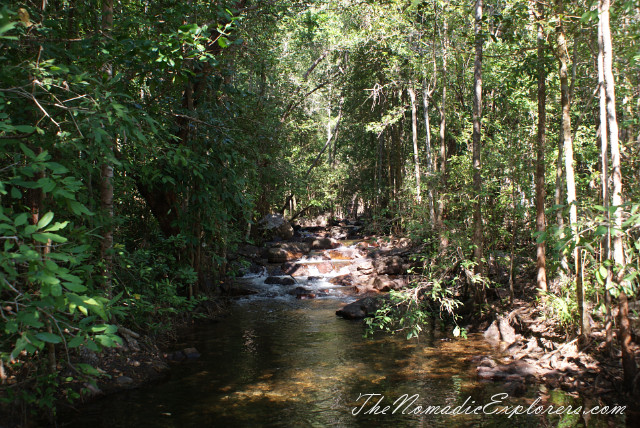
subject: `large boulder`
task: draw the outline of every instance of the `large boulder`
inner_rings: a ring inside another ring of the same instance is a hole
[[[352,303],[348,304],[336,312],[336,315],[340,316],[346,319],[361,319],[373,315],[379,306],[379,299],[374,297],[366,297],[356,301]]]
[[[491,325],[487,329],[484,333],[485,339],[493,345],[496,345],[503,341],[507,346],[516,342],[517,337],[514,328],[510,324],[508,319],[501,317],[497,321],[493,321]]]
[[[399,290],[406,287],[408,285],[408,281],[405,277],[393,278],[388,275],[381,275],[375,277],[372,284],[373,288],[379,291],[386,292],[392,290]]]
[[[386,257],[382,257],[378,258],[373,261],[373,265],[375,269],[377,274],[382,275],[388,274],[393,275],[401,274],[404,272],[403,259],[398,256],[390,256]]]
[[[355,285],[355,280],[351,274],[344,274],[346,275],[342,275],[331,278],[329,281],[332,284],[342,286],[350,286]]]
[[[348,235],[348,231],[343,228],[344,227],[338,226],[332,226],[330,230],[330,234],[331,238],[338,240],[343,240],[347,239]]]
[[[309,272],[308,265],[300,264],[289,262],[282,264],[281,270],[285,274],[290,275],[294,277],[307,276]]]
[[[320,238],[318,239],[314,239],[311,243],[311,249],[318,250],[332,249],[335,245],[334,241],[329,238]]]
[[[259,224],[268,239],[278,238],[284,240],[289,240],[293,238],[294,234],[294,230],[290,223],[286,220],[282,214],[275,213],[277,214],[269,214],[259,221]]]
[[[295,259],[294,255],[287,251],[283,249],[279,248],[269,248],[266,255],[269,263],[283,263]]]

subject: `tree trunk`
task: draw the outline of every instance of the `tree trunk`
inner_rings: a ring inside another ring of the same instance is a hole
[[[429,99],[430,95],[427,87],[426,78],[423,82],[423,110],[426,134],[425,139],[426,161],[426,169],[428,193],[429,215],[431,227],[434,228],[436,224],[434,201],[434,194],[432,180],[434,170],[431,151],[431,138],[429,112]]]
[[[409,87],[408,90],[410,97],[412,113],[412,130],[413,152],[415,172],[416,184],[416,198],[418,203],[421,203],[421,197],[420,166],[419,162],[418,141],[417,118],[417,112],[416,95],[413,87]]]
[[[546,266],[545,243],[541,235],[545,233],[546,224],[545,213],[545,153],[546,127],[546,74],[544,64],[545,34],[541,23],[539,23],[537,37],[538,71],[538,118],[537,141],[536,188],[536,230],[539,235],[537,239],[537,289],[543,292],[547,292]],[[538,1],[538,5],[539,20],[544,20],[544,7],[542,2]]]
[[[603,261],[608,261],[611,257],[610,251],[611,245],[610,217],[609,206],[609,195],[608,154],[606,96],[604,78],[604,74],[602,28],[602,19],[598,20],[598,44],[599,48],[597,62],[598,72],[600,107],[600,128],[601,150],[602,196],[605,220],[607,232],[602,239],[603,257]],[[605,320],[605,340],[607,351],[611,354],[613,350],[612,346],[613,342],[612,323],[613,325],[612,310],[612,302],[610,289],[612,284],[612,271],[607,264],[604,288]],[[601,4],[599,4],[599,12],[601,12]]]
[[[482,190],[481,171],[481,130],[482,108],[482,65],[483,45],[484,37],[482,33],[482,14],[483,0],[476,0],[475,9],[475,26],[474,30],[475,44],[474,79],[473,120],[473,177],[474,217],[473,215],[474,227],[473,239],[474,247],[474,261],[477,263],[474,271],[478,274],[483,274],[484,270],[483,261],[483,245],[482,210],[481,197]],[[475,298],[477,303],[485,302],[484,286],[476,283],[476,289]]]
[[[446,20],[446,16],[443,15],[443,37],[442,90],[442,97],[440,107],[440,114],[439,137],[440,142],[439,153],[439,171],[441,179],[441,190],[439,193],[436,215],[436,226],[440,240],[440,251],[444,250],[448,245],[448,241],[444,229],[444,195],[447,184],[447,160],[445,134],[446,134],[446,117],[447,83],[446,79],[447,75],[448,43],[448,25]]]
[[[112,141],[107,149],[107,154],[101,166],[100,198],[101,204],[101,209],[105,216],[103,225],[102,238],[100,250],[103,266],[102,272],[104,283],[104,287],[108,297],[111,297],[112,291],[112,259],[113,237],[113,218],[114,214],[113,205],[113,168],[108,160],[109,155],[113,155],[113,143]],[[109,38],[113,25],[113,0],[103,0],[102,5],[102,30],[105,37]],[[107,63],[103,66],[107,74],[108,78],[112,77],[113,72],[111,64]]]
[[[566,182],[567,188],[567,203],[570,209],[570,225],[572,229],[572,239],[576,240],[573,254],[575,274],[579,276],[578,267],[579,263],[578,256],[577,219],[576,192],[573,159],[573,149],[571,129],[570,106],[570,94],[568,82],[568,68],[569,56],[562,22],[561,19],[557,28],[557,52],[560,68],[559,72],[561,87],[561,92],[562,124],[561,129],[565,159]],[[589,326],[587,318],[585,315],[584,292],[581,281],[576,281],[576,292],[581,330],[581,336],[583,343],[586,341],[589,330]],[[558,0],[558,12],[561,17],[564,13],[562,0]]]
[[[633,390],[637,369],[634,353],[630,347],[631,339],[631,334],[628,313],[629,313],[628,300],[624,287],[623,281],[625,261],[621,231],[622,227],[622,189],[621,164],[617,118],[616,117],[615,84],[612,69],[612,44],[609,17],[610,0],[601,0],[599,5],[602,34],[603,55],[603,65],[606,101],[607,121],[611,151],[613,187],[612,196],[612,205],[617,208],[613,214],[613,226],[617,231],[613,236],[612,242],[613,246],[613,259],[618,271],[614,279],[620,288],[619,305],[619,312],[620,322],[619,337],[622,354],[622,362],[624,373],[624,387],[629,391]]]

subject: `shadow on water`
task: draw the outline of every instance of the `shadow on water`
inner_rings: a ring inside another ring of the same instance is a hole
[[[366,406],[356,417],[351,413],[364,402],[357,401],[360,394],[382,394],[382,406],[390,405],[403,394],[420,394],[416,404],[458,406],[468,399],[485,405],[492,395],[500,392],[500,385],[479,383],[467,358],[491,352],[486,343],[477,337],[456,341],[415,342],[392,336],[381,336],[364,340],[362,324],[337,318],[334,311],[341,305],[336,299],[309,300],[247,299],[236,303],[228,318],[219,323],[205,326],[183,337],[180,346],[194,346],[203,354],[199,360],[174,367],[167,379],[144,387],[105,398],[85,408],[62,423],[66,427],[252,427],[256,426],[289,427],[470,427],[487,427],[542,426],[537,416],[523,415],[513,417],[484,415],[409,415],[398,411],[394,414],[365,414],[372,406]],[[561,426],[561,420],[548,417],[545,426]],[[609,426],[605,418],[590,426]],[[513,398],[515,404],[534,400]],[[563,395],[555,400],[567,400]]]

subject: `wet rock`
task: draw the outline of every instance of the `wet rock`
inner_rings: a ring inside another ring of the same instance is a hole
[[[315,265],[318,271],[322,274],[327,274],[333,271],[333,265],[329,262],[323,262],[325,263],[320,263]]]
[[[151,368],[157,372],[158,373],[162,373],[168,370],[169,366],[164,362],[160,361],[153,361],[151,364]]]
[[[190,347],[191,348],[186,348],[182,351],[184,354],[187,360],[191,360],[199,358],[201,355],[196,348]]]
[[[171,353],[166,356],[167,360],[174,362],[181,362],[185,360],[186,358],[185,354],[181,351],[176,351],[172,353]]]
[[[388,257],[382,257],[374,260],[373,265],[377,274],[381,275],[388,274],[394,275],[395,274],[402,274],[404,269],[403,265],[403,261],[401,257],[397,256],[390,256]]]
[[[305,254],[309,253],[310,249],[310,244],[305,242],[287,242],[285,243],[280,243],[274,246],[278,247],[292,253],[296,254],[296,256],[301,257]]]
[[[521,397],[526,393],[527,389],[525,383],[519,380],[511,381],[506,383],[503,387],[503,391],[511,397]]]
[[[372,287],[378,291],[387,292],[391,290],[398,290],[403,287],[395,280],[391,278],[387,275],[381,275],[376,277],[373,281]]]
[[[347,239],[348,235],[348,231],[339,226],[335,226],[330,229],[330,234],[331,238],[338,240],[343,240]]]
[[[528,378],[535,377],[538,373],[537,368],[526,362],[521,360],[517,360],[504,365],[496,365],[495,367],[479,366],[477,369],[479,378],[485,379],[515,381],[523,381]]]
[[[281,268],[282,273],[293,276],[294,277],[307,276],[309,271],[307,266],[303,264],[289,263],[284,263]]]
[[[357,271],[364,275],[369,275],[374,273],[375,271],[374,266],[372,262],[367,260],[363,260],[355,265]]]
[[[497,364],[492,358],[488,357],[484,356],[486,357],[482,357],[478,365],[478,367],[488,367],[493,368],[497,366]]]
[[[301,253],[297,254],[286,250],[282,248],[274,247],[268,249],[266,255],[269,263],[282,263],[293,260],[297,259],[303,255]]]
[[[245,284],[237,283],[231,284],[225,283],[221,287],[224,294],[230,297],[237,297],[248,296],[253,295],[258,293],[258,291],[252,288]]]
[[[269,248],[266,252],[266,259],[267,257],[269,263],[282,263],[287,261],[288,259],[286,251],[282,249],[278,248]]]
[[[116,380],[117,385],[122,386],[129,386],[133,385],[134,381],[131,377],[125,376],[119,376]]]
[[[327,256],[332,260],[350,260],[353,258],[354,254],[353,255],[353,250],[345,249],[347,250],[342,250],[340,251],[336,250],[332,250],[327,252]]]
[[[255,260],[260,258],[260,249],[256,246],[248,244],[244,244],[239,246],[237,252],[238,255],[250,260]]]
[[[314,239],[311,243],[311,249],[318,249],[322,250],[335,248],[334,247],[334,242],[329,238],[320,238],[318,239]]]
[[[379,303],[377,298],[371,297],[366,297],[356,301],[352,303],[348,304],[336,312],[336,315],[340,316],[346,319],[361,319],[374,314],[378,307]]]
[[[265,284],[267,284],[290,285],[292,285],[296,283],[295,279],[290,276],[271,276],[267,278],[266,277]]]
[[[338,276],[335,277],[330,279],[329,281],[331,284],[345,286],[349,286],[354,285],[355,280],[354,279],[351,274],[347,274]]]
[[[295,289],[289,292],[289,294],[293,295],[297,299],[304,300],[313,299],[317,297],[316,293],[312,292],[314,291],[303,287],[296,287]]]

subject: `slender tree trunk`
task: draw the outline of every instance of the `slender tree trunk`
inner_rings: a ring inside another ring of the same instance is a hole
[[[420,168],[418,146],[417,114],[417,107],[415,90],[411,87],[408,88],[411,103],[412,117],[412,130],[413,152],[415,173],[416,183],[416,198],[418,203],[421,203],[421,191]]]
[[[555,185],[554,204],[560,207],[563,203],[563,176],[564,172],[563,168],[564,148],[564,143],[561,131],[558,140],[558,155],[556,161],[556,176]],[[557,209],[556,214],[556,222],[559,232],[559,238],[564,240],[564,222],[563,209]],[[560,272],[569,272],[568,262],[565,254],[563,251],[560,255],[560,265],[562,269]]]
[[[104,285],[106,293],[110,297],[112,293],[112,259],[113,237],[113,218],[114,214],[113,205],[113,168],[107,159],[113,152],[113,146],[111,145],[106,149],[108,154],[105,158],[101,167],[100,197],[101,203],[101,209],[105,216],[103,227],[101,247],[101,256],[103,263],[103,269]],[[102,5],[102,29],[104,36],[108,38],[113,27],[113,0],[103,0]],[[111,64],[108,63],[103,66],[107,74],[108,78],[112,77],[113,72]]]
[[[544,64],[545,34],[541,23],[539,23],[537,37],[538,71],[538,113],[537,146],[536,185],[536,230],[539,235],[537,239],[537,289],[543,292],[547,292],[546,266],[545,243],[541,235],[545,233],[546,226],[545,211],[545,151],[546,129],[546,74]],[[540,0],[537,5],[540,20],[544,20],[544,6]]]
[[[613,214],[613,226],[618,230],[613,236],[612,242],[613,246],[613,259],[618,271],[614,279],[620,288],[619,305],[619,337],[622,353],[622,360],[625,388],[629,391],[633,390],[637,369],[634,353],[630,347],[631,341],[631,336],[628,301],[623,282],[625,259],[623,248],[622,234],[618,231],[622,228],[622,183],[618,128],[616,115],[615,84],[612,69],[612,62],[613,56],[609,14],[610,0],[601,0],[599,4],[603,51],[603,65],[606,101],[607,121],[611,151],[613,187],[612,198],[612,205],[617,208]]]
[[[447,187],[447,159],[445,135],[446,135],[446,117],[447,87],[447,78],[448,42],[448,26],[445,15],[443,13],[443,43],[442,47],[443,51],[442,66],[442,92],[440,108],[439,143],[439,171],[441,179],[441,191],[439,191],[436,215],[436,226],[440,240],[440,251],[444,250],[448,245],[448,240],[445,233],[444,226],[444,194]]]
[[[602,33],[602,19],[598,20],[598,44],[599,48],[597,61],[599,86],[600,110],[600,128],[601,150],[602,192],[602,196],[607,232],[602,240],[603,253],[603,261],[608,261],[611,257],[610,251],[611,245],[610,217],[609,206],[609,195],[608,154],[606,96],[604,78],[603,46]],[[608,352],[612,353],[613,336],[612,327],[613,322],[612,311],[612,300],[610,291],[612,283],[612,272],[609,266],[606,266],[606,275],[604,287],[605,315],[605,341]],[[599,12],[601,12],[601,4],[599,4]]]
[[[557,39],[558,55],[560,70],[562,121],[561,129],[564,148],[567,192],[567,204],[570,208],[570,223],[572,230],[573,237],[576,241],[573,253],[574,265],[576,275],[579,275],[577,224],[576,192],[573,159],[573,147],[571,129],[570,106],[570,94],[568,82],[568,68],[569,56],[565,38],[564,27],[561,19],[557,28]],[[584,291],[582,285],[582,281],[576,281],[576,291],[581,331],[581,341],[585,344],[590,330],[588,320],[585,313]],[[562,0],[558,0],[558,12],[561,17],[564,13]]]
[[[427,87],[426,78],[423,82],[423,104],[425,128],[426,132],[425,140],[427,179],[429,212],[431,228],[434,228],[436,224],[436,217],[434,205],[434,194],[432,177],[434,171],[431,150],[431,138],[429,112],[429,99],[430,95]]]
[[[475,26],[474,30],[475,44],[474,78],[473,119],[473,164],[474,230],[473,236],[474,250],[474,260],[477,264],[475,269],[476,273],[483,274],[484,270],[483,261],[483,243],[482,210],[481,195],[482,191],[481,170],[481,130],[482,108],[482,62],[484,37],[482,33],[482,14],[483,0],[476,0],[475,7]],[[476,283],[476,302],[481,303],[485,301],[484,286]]]

